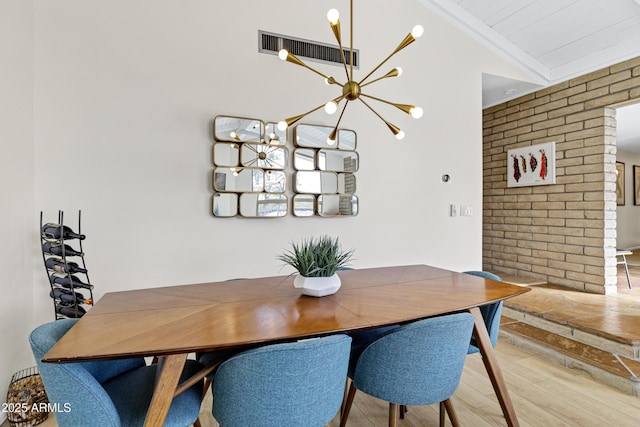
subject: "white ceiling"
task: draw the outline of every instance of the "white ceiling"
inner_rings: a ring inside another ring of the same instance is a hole
[[[523,95],[626,60],[640,56],[640,0],[418,0],[423,4],[531,76],[530,83],[488,74],[483,74],[483,108],[511,100]],[[619,149],[640,153],[640,103],[632,106],[617,109],[617,145]]]
[[[483,81],[483,103],[485,107],[497,104],[547,86],[562,82],[570,79],[640,55],[640,0],[418,0],[423,4],[529,74],[533,83],[522,82],[486,75]]]

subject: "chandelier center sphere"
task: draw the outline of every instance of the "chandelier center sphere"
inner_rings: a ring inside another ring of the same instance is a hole
[[[361,88],[359,84],[357,82],[353,81],[348,81],[343,87],[343,94],[346,99],[350,101],[352,101],[358,99],[361,93]]]

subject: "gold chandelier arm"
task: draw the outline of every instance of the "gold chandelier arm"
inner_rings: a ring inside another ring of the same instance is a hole
[[[415,108],[415,106],[414,105],[404,104],[394,103],[380,98],[362,93],[359,95],[362,96],[381,102],[391,105],[401,110],[407,114],[411,115],[411,110]]]
[[[326,104],[321,104],[321,105],[305,113],[285,119],[287,126],[288,127],[295,123],[306,116],[324,107],[325,105]]]
[[[354,56],[353,55],[353,0],[350,0],[350,72],[349,76],[348,81],[352,80],[353,76],[353,60]]]
[[[336,23],[334,24],[330,22],[330,26],[335,36],[338,43],[341,57],[347,80],[350,80],[349,72],[347,68],[346,59],[343,48],[342,44],[341,39],[340,20],[338,19]]]
[[[387,78],[399,76],[400,74],[398,67],[393,68],[393,69],[383,76],[376,79],[360,85],[361,88],[381,80]]]
[[[404,135],[401,129],[387,121],[367,103],[361,98],[358,99],[373,112],[379,118],[383,121],[396,137],[400,135],[404,136]]]
[[[377,66],[366,76],[358,83],[361,85],[385,63],[393,56],[400,51],[416,40],[414,36],[410,32],[403,40],[390,55],[389,55]]]
[[[283,49],[287,52],[284,60],[285,60],[294,64],[299,65],[321,76],[330,84],[339,84],[332,76],[328,76],[313,68],[309,66],[293,54]],[[282,59],[282,56],[279,57]]]
[[[337,133],[338,128],[344,113],[346,109],[349,102],[347,99],[337,122],[334,128],[328,138],[328,139],[332,141],[336,141]]]

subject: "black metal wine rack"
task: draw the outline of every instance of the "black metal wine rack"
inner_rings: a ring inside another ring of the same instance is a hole
[[[40,215],[40,231],[43,262],[50,286],[50,296],[53,302],[55,320],[66,318],[80,318],[87,312],[85,307],[93,305],[93,285],[91,285],[85,261],[82,240],[76,237],[65,236],[65,230],[77,231],[64,226],[64,211],[58,211],[58,223],[43,223],[43,214],[41,210]],[[77,234],[81,236],[81,211],[78,211],[78,219]],[[50,233],[45,233],[45,226],[55,231],[57,227],[59,236],[55,236]],[[74,272],[74,268],[80,268],[84,271]],[[72,248],[77,243],[79,250]],[[73,244],[69,244],[72,240]]]

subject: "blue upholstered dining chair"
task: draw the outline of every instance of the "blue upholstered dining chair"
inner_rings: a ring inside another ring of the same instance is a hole
[[[440,403],[441,425],[444,421],[444,403],[453,395],[459,384],[473,327],[474,317],[469,313],[458,313],[422,320],[399,326],[376,340],[365,349],[349,372],[349,376],[352,380],[345,402],[340,425],[345,426],[356,391],[360,390],[370,395],[390,403],[389,418],[389,426],[397,426],[400,405],[424,405]],[[454,421],[455,417],[452,413],[452,406],[448,405],[450,418]]]
[[[493,346],[495,348],[498,339],[501,315],[503,306],[503,301],[489,304],[479,307],[482,315]],[[502,278],[495,274],[484,271],[465,271],[464,273],[500,282],[503,282]],[[467,354],[471,354],[479,352],[479,348],[477,347],[474,334],[471,340]]]
[[[76,323],[79,319],[61,319],[38,327],[30,335],[30,343],[50,402],[58,404],[63,409],[54,414],[59,427],[81,427],[85,426],[118,427],[143,426],[154,389],[157,365],[146,366],[143,358],[57,364],[40,362],[42,358],[65,333]],[[185,427],[198,422],[202,393],[202,381],[198,383],[181,394],[174,398],[164,426]],[[182,379],[188,378],[202,368],[201,364],[191,360],[187,360]]]
[[[221,427],[318,427],[327,425],[340,409],[343,398],[350,350],[351,338],[345,335],[334,335],[327,337],[303,340],[297,342],[267,345],[240,353],[223,362],[217,369],[213,382],[213,416]]]

